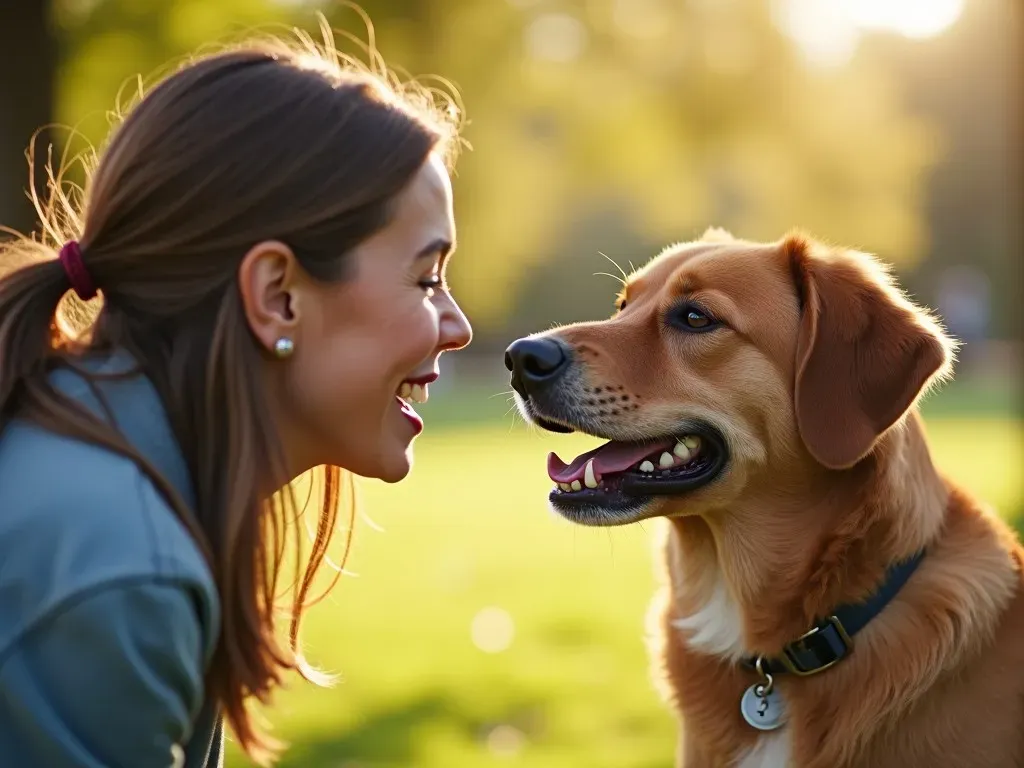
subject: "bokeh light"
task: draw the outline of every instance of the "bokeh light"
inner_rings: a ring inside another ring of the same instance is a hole
[[[494,607],[488,607],[479,611],[474,617],[471,623],[471,637],[475,646],[486,653],[499,653],[506,650],[511,646],[515,632],[515,624],[510,614],[502,608]]]

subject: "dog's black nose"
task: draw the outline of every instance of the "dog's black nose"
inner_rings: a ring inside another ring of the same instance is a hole
[[[505,351],[505,364],[508,370],[512,372],[512,387],[524,397],[530,387],[550,382],[564,370],[569,360],[564,347],[560,342],[549,338],[524,338],[513,342]]]

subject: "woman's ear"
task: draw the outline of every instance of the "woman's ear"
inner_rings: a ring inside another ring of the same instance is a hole
[[[301,270],[292,250],[286,245],[277,241],[264,241],[255,245],[245,254],[238,268],[238,285],[247,322],[252,332],[265,348],[272,349],[279,338],[293,336],[298,322],[300,308],[298,279]]]
[[[919,397],[934,380],[950,375],[955,344],[925,311],[908,301],[896,287],[883,266],[865,254],[823,247],[799,236],[789,236],[783,243],[803,306],[796,353],[795,412],[798,431],[809,452],[824,466],[833,469],[849,468],[871,453],[879,439],[915,405]]]

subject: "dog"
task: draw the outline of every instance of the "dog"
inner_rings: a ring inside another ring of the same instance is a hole
[[[877,258],[793,232],[773,243],[746,242],[714,227],[697,241],[670,247],[625,280],[611,319],[563,326],[514,341],[504,355],[519,408],[527,420],[551,432],[582,432],[611,442],[568,463],[549,455],[550,507],[581,526],[620,526],[656,517],[665,520],[658,565],[665,578],[649,613],[651,662],[657,684],[681,723],[675,763],[681,768],[1010,768],[1024,765],[1024,599],[1021,544],[1008,526],[935,467],[917,404],[930,387],[950,377],[956,346],[929,312],[909,301]]]

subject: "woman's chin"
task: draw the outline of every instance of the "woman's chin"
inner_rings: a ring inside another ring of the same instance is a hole
[[[371,476],[386,483],[397,483],[404,479],[410,474],[413,464],[413,451],[411,442],[401,450],[390,449],[382,457],[376,472]]]

